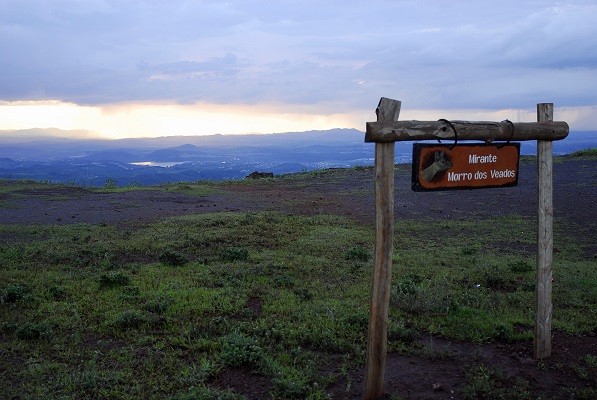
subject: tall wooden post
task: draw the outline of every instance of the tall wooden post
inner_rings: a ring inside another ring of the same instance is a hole
[[[376,400],[384,394],[384,380],[387,350],[387,333],[389,301],[390,297],[394,223],[394,165],[395,143],[375,143],[375,199],[376,227],[373,282],[370,304],[367,356],[367,369],[363,396],[364,400]],[[381,97],[377,110],[377,121],[396,121],[399,117],[401,102]]]
[[[538,244],[536,275],[535,306],[534,358],[539,359],[549,357],[551,353],[551,336],[552,314],[553,307],[552,302],[552,273],[553,251],[553,162],[552,158],[553,142],[549,140],[538,140],[537,144],[538,192],[538,225],[537,246]],[[553,103],[548,103],[537,104],[537,122],[553,121]]]

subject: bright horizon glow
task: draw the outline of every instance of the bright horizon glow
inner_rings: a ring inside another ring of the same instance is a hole
[[[199,104],[182,105],[178,104],[134,103],[99,106],[87,106],[53,100],[43,101],[0,102],[0,130],[17,130],[37,128],[55,128],[63,130],[86,130],[108,139],[186,135],[235,134],[262,134],[297,131],[324,130],[338,128],[353,128],[363,131],[366,122],[375,120],[374,111],[358,110],[348,113],[328,114],[318,113],[314,106],[291,111],[279,106],[264,106]],[[407,109],[403,103],[401,120],[435,120],[441,118],[456,120],[498,121],[508,119],[514,122],[531,122],[536,120],[536,112],[532,109],[474,110],[445,110],[433,109],[427,110]],[[597,106],[559,108],[555,104],[555,120],[568,122],[571,130],[596,130],[592,120],[597,113]]]
[[[259,134],[295,131],[320,130],[356,127],[355,116],[350,114],[320,114],[306,110],[299,112],[290,112],[280,108],[260,106],[198,104],[187,105],[169,104],[133,103],[99,106],[85,106],[53,100],[41,101],[0,102],[0,130],[16,130],[36,128],[56,128],[64,130],[86,130],[96,133],[102,137],[111,139],[184,135],[239,134]]]
[[[56,127],[70,131],[56,134],[92,136],[92,132],[107,138],[223,134],[269,133],[347,128],[365,129],[365,123],[376,119],[374,110],[381,95],[403,101],[401,119],[435,120],[439,119],[536,121],[536,103],[554,102],[556,120],[567,121],[572,130],[597,130],[597,11],[596,0],[563,0],[542,2],[519,0],[449,2],[444,0],[344,2],[332,1],[271,2],[266,8],[259,0],[200,1],[172,0],[167,2],[151,0],[121,1],[23,0],[0,2],[0,54],[8,54],[0,64],[0,130]]]

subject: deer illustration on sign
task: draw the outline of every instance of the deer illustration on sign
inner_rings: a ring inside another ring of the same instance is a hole
[[[425,168],[422,172],[423,178],[428,182],[434,178],[437,173],[444,171],[452,167],[453,164],[445,157],[445,151],[435,151],[434,156],[434,161],[429,167]]]

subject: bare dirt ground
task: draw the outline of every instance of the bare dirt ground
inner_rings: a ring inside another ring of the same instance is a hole
[[[199,197],[179,191],[149,190],[103,193],[76,187],[53,187],[0,194],[0,224],[46,224],[99,223],[135,226],[174,216],[198,213],[271,210],[302,215],[331,214],[347,216],[365,224],[374,224],[373,173],[371,169],[356,169],[346,173],[323,172],[310,174],[308,179],[291,179],[258,180],[252,182],[232,181],[224,183],[209,194]],[[410,166],[397,167],[395,183],[395,216],[397,220],[430,218],[453,219],[483,219],[488,217],[506,215],[536,216],[537,204],[536,166],[533,162],[521,163],[518,186],[483,190],[463,190],[421,193],[410,190]],[[597,160],[570,160],[557,160],[554,165],[554,218],[570,221],[575,228],[571,231],[592,256],[597,252],[596,230],[597,210]]]
[[[100,193],[81,188],[60,187],[18,191],[0,195],[0,224],[45,224],[100,223],[139,226],[164,218],[195,213],[272,210],[303,215],[326,214],[344,215],[365,224],[374,224],[373,173],[371,169],[355,169],[346,174],[329,171],[310,173],[308,180],[292,178],[224,183],[209,194],[198,197],[175,191],[141,190],[126,192]],[[475,366],[489,366],[504,373],[490,378],[499,386],[511,387],[519,376],[532,383],[528,389],[534,398],[579,398],[563,387],[597,388],[597,370],[591,367],[586,378],[575,367],[586,354],[597,357],[596,332],[583,336],[573,336],[555,331],[553,338],[553,355],[547,361],[532,360],[532,343],[495,343],[480,345],[447,341],[441,338],[421,337],[421,342],[443,357],[426,357],[391,353],[388,357],[385,381],[387,393],[400,393],[404,399],[459,399],[462,395],[458,389],[466,379],[466,372]],[[395,185],[395,219],[479,219],[503,215],[536,216],[536,168],[534,162],[522,162],[518,186],[510,188],[419,193],[410,191],[410,168],[398,166]],[[574,236],[591,260],[597,259],[596,232],[597,160],[565,159],[554,163],[554,219],[572,227],[565,234]],[[248,369],[224,370],[213,383],[217,386],[231,388],[251,399],[264,399],[271,384],[265,377],[253,375]],[[336,399],[360,399],[363,385],[364,368],[352,370],[330,389]],[[0,236],[0,241],[9,242],[14,238]]]
[[[225,182],[210,194],[198,197],[179,191],[148,190],[102,193],[78,187],[53,187],[23,190],[0,195],[3,206],[0,210],[0,224],[31,224],[112,223],[132,225],[141,224],[179,215],[227,211],[246,211],[273,210],[308,215],[327,213],[349,216],[365,223],[374,223],[373,173],[371,169],[356,169],[346,173],[336,173],[332,170],[310,173],[308,179],[281,179],[254,181],[249,185],[241,181]],[[428,218],[481,218],[490,216],[511,215],[532,216],[536,214],[536,168],[532,162],[522,163],[518,186],[509,188],[415,193],[410,188],[410,167],[400,166],[396,170],[395,193],[395,215],[397,219]],[[595,223],[597,185],[597,162],[593,160],[567,160],[554,163],[554,218],[563,218],[583,225],[587,222]]]

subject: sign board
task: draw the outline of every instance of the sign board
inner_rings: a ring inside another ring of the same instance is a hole
[[[502,144],[460,144],[456,145],[446,144],[413,144],[412,189],[416,191],[424,191],[485,188],[515,186],[518,182],[520,143],[506,143]]]

